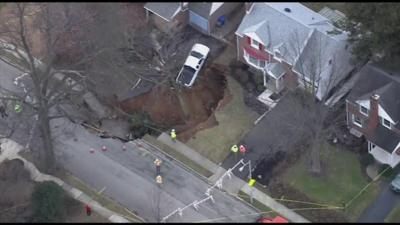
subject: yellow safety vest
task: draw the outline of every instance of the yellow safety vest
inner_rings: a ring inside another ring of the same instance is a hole
[[[239,151],[237,150],[239,150],[237,145],[233,145],[231,148],[231,151],[235,153]]]
[[[176,139],[177,136],[176,133],[171,131],[171,135],[170,133],[172,139]]]

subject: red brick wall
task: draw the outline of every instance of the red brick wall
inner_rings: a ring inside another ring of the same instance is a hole
[[[359,109],[359,104],[347,102],[347,108],[348,122],[349,128],[353,128],[361,132],[365,135],[366,133],[366,125],[368,122],[368,117],[361,113]],[[362,128],[358,126],[353,123],[352,116],[353,114],[357,116],[361,119],[363,120],[363,128]]]
[[[252,48],[251,46],[248,42],[248,37],[246,36],[242,36],[244,37],[237,36],[239,40],[239,49],[238,47],[239,55],[239,61],[244,62],[242,63],[247,63],[245,59],[243,58],[244,54],[244,49],[243,49],[245,46],[251,48]],[[253,49],[256,51],[261,55],[265,57],[266,58],[271,58],[272,56],[264,50],[258,50],[254,48]]]

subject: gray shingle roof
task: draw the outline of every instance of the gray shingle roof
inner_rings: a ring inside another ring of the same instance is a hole
[[[330,89],[354,68],[350,63],[351,55],[346,40],[347,36],[345,33],[337,34],[326,33],[335,29],[329,20],[299,3],[290,2],[274,3],[261,3],[255,3],[250,13],[246,14],[236,32],[241,36],[252,32],[257,34],[267,46],[266,48],[271,52],[279,46],[283,59],[293,66],[294,70],[299,72],[303,71],[304,75],[309,77],[313,74],[318,74],[320,82],[317,97],[320,99],[330,90],[325,90],[331,80],[330,75],[335,72],[334,84],[328,86]],[[310,68],[318,60],[318,71],[313,73]],[[332,67],[329,63],[329,60],[339,66]],[[284,8],[289,8],[291,12],[286,12]],[[308,69],[303,68],[308,66]]]
[[[212,2],[190,2],[189,5],[189,9],[202,17],[208,19],[210,15],[212,4]]]
[[[369,140],[383,149],[388,152],[391,153],[395,150],[395,147],[399,144],[400,140],[400,135],[398,135],[394,132],[384,127],[380,124],[379,123],[376,129],[375,129],[373,134],[369,137]]]
[[[145,4],[144,8],[154,13],[168,21],[172,20],[178,10],[180,10],[181,6],[181,3],[177,2],[149,2]]]
[[[276,78],[278,78],[284,74],[285,72],[285,71],[281,63],[271,63],[267,65],[267,70],[270,74]]]
[[[400,121],[400,73],[391,75],[389,73],[373,64],[369,63],[364,66],[358,73],[361,73],[358,81],[349,95],[348,99],[352,101],[368,99],[371,95],[376,94],[380,95],[379,103],[385,110],[394,121]]]

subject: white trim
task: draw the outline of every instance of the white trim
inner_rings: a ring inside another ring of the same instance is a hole
[[[160,15],[145,7],[145,9],[156,15],[160,17],[168,22],[170,22],[172,21]]]
[[[369,109],[366,107],[360,104],[359,107],[359,109],[360,113],[366,116],[370,115],[369,114]],[[362,111],[362,107],[363,108],[367,109],[367,113],[365,113]]]
[[[385,127],[391,129],[392,123],[388,120],[383,117],[380,117],[381,124]],[[385,120],[389,122],[389,126],[387,126],[384,122]]]
[[[352,115],[352,123],[362,128],[362,120],[360,117],[361,123],[360,125],[355,119],[356,116],[353,114]]]
[[[245,36],[252,38],[250,39],[254,39],[258,42],[264,45],[265,45],[261,39],[260,39],[256,33],[252,32],[250,33],[249,31],[248,33],[244,33],[244,35],[247,35]]]
[[[257,69],[262,70],[265,68],[258,66],[260,65],[255,65],[254,63],[250,62],[249,56],[250,58],[250,56],[244,48],[243,50],[244,52],[243,57],[248,64],[256,68]],[[260,64],[260,60],[258,59],[257,58],[258,64]]]
[[[249,42],[251,42],[250,45],[252,47],[258,50],[260,50],[259,46],[260,44],[257,40],[250,38],[251,41]],[[257,44],[253,43],[256,42],[257,42]]]
[[[395,124],[395,122],[393,120],[383,108],[379,103],[378,112],[378,114],[382,117],[389,121],[393,124]]]

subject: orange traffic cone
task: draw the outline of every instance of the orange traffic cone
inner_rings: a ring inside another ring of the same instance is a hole
[[[123,145],[122,147],[123,151],[126,151],[126,145]]]
[[[95,151],[92,147],[89,152],[92,153],[96,152]]]
[[[107,151],[107,150],[106,146],[102,146],[102,150],[103,152]]]

